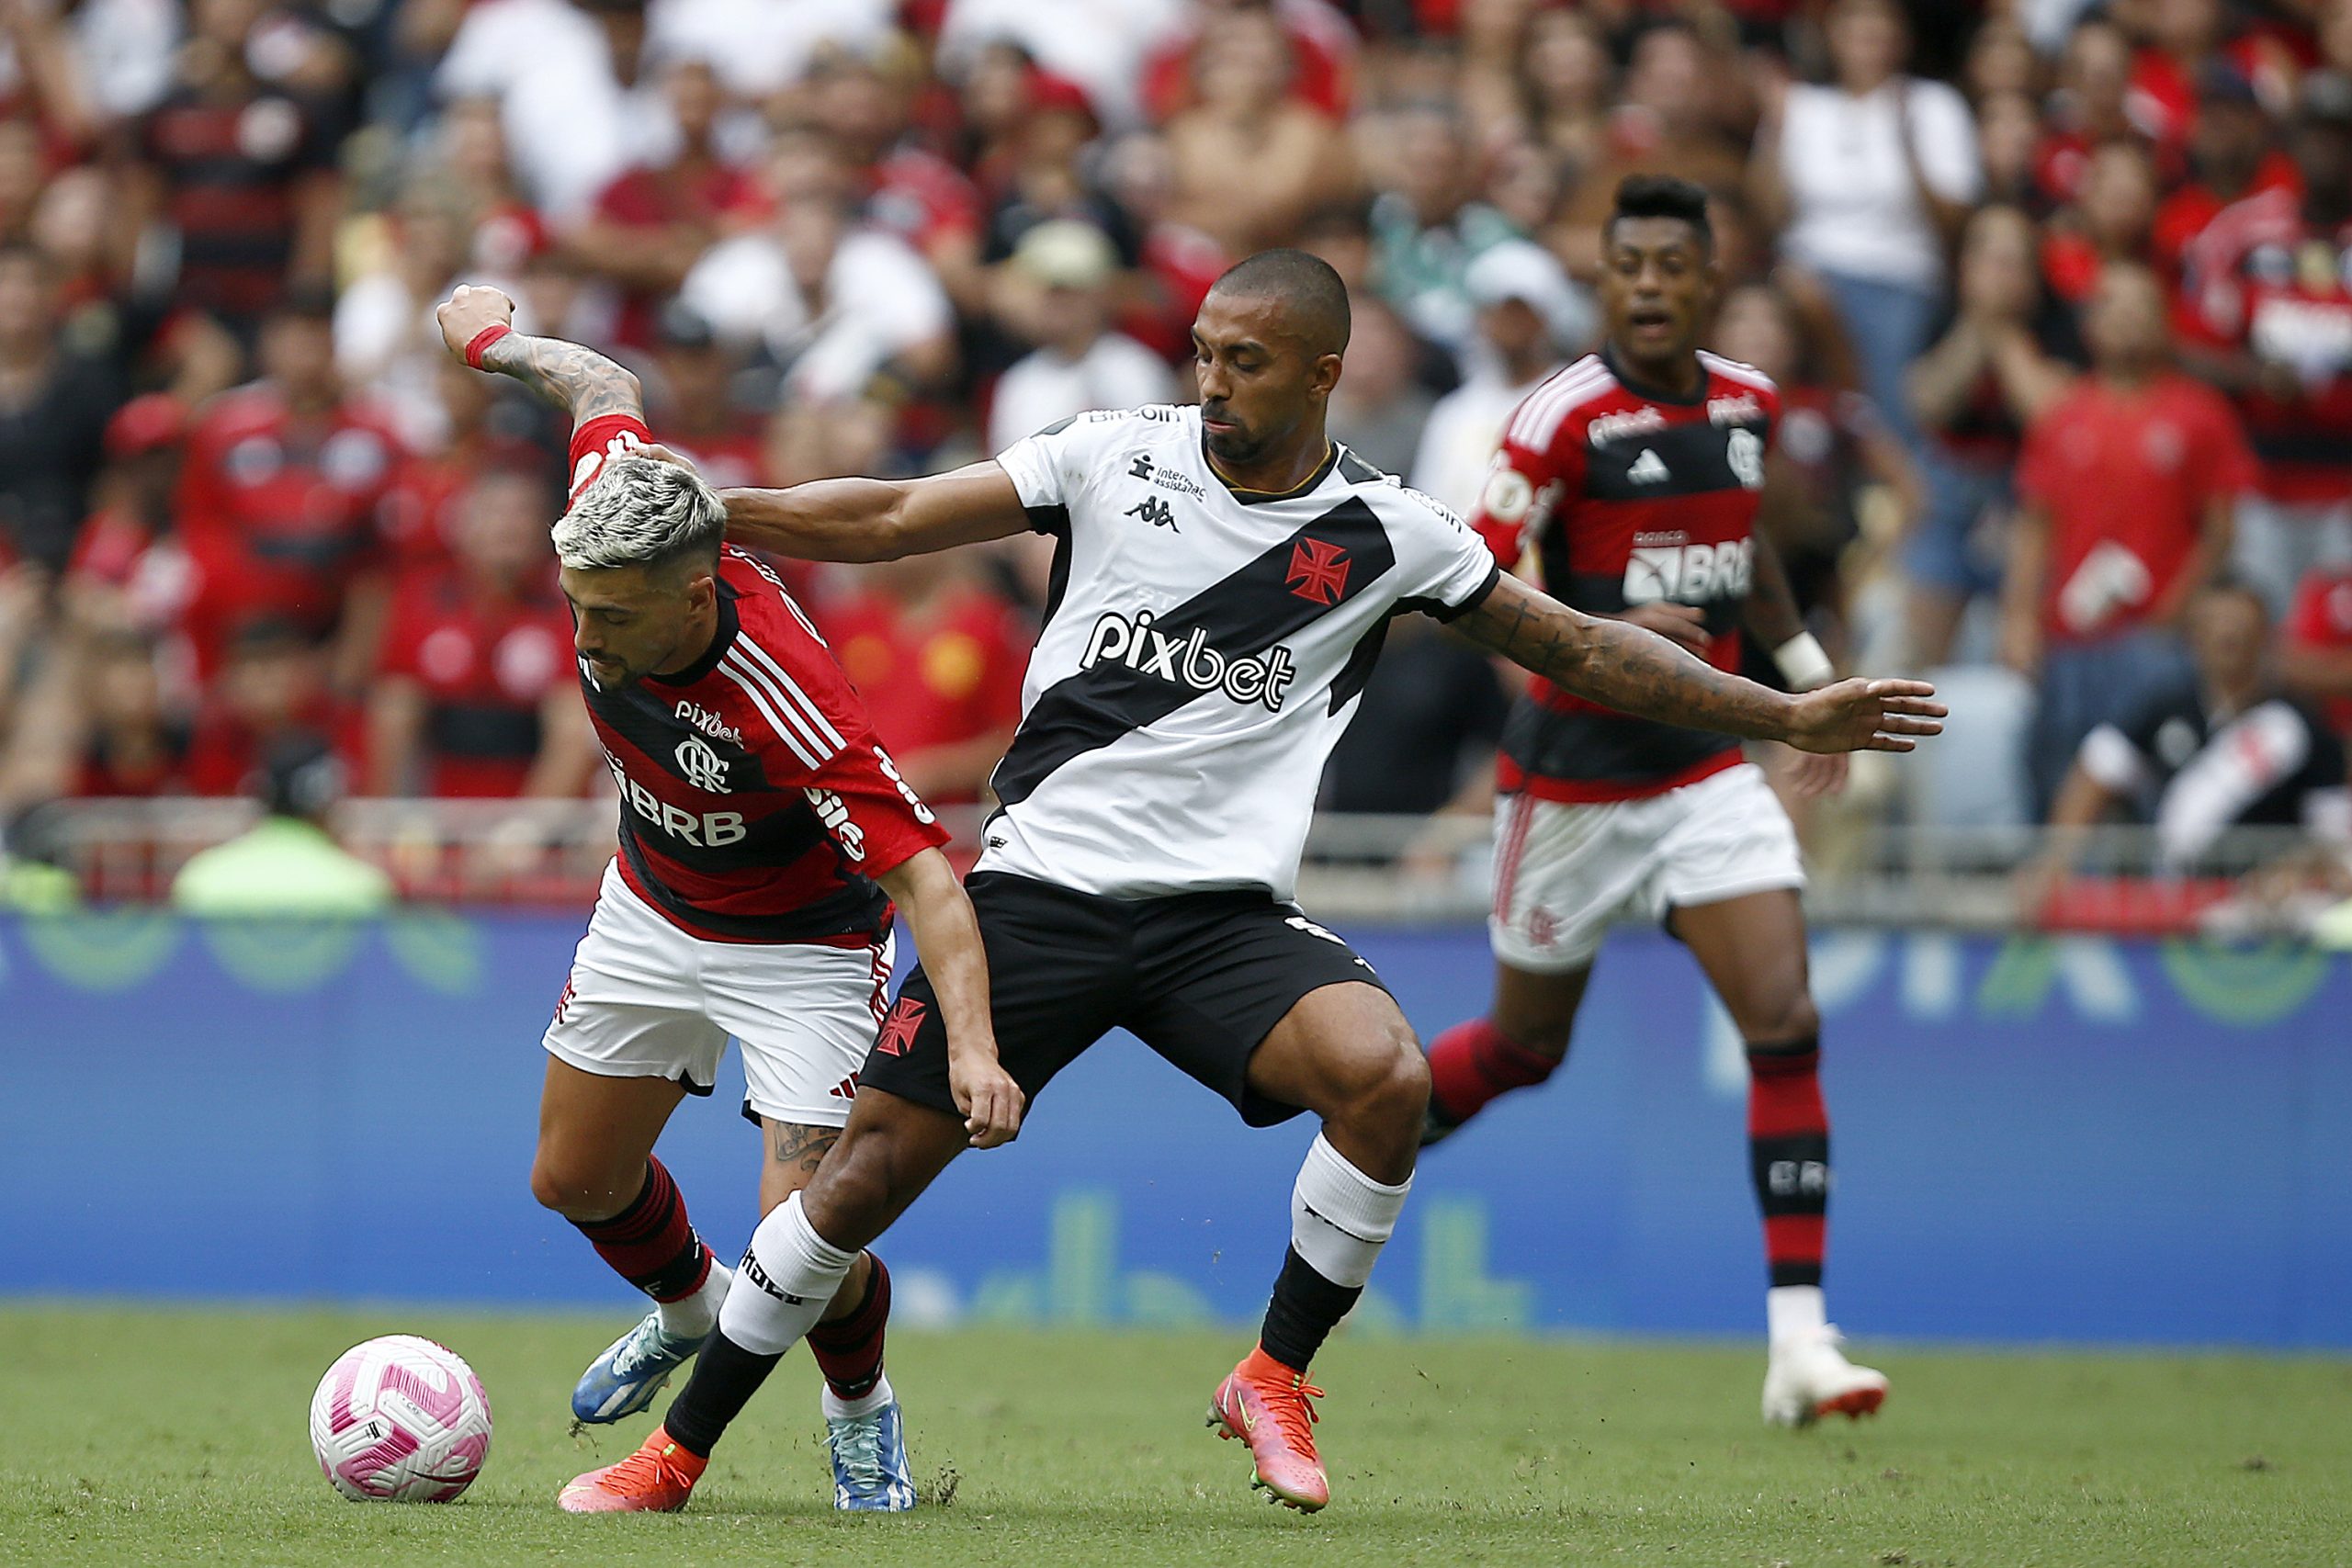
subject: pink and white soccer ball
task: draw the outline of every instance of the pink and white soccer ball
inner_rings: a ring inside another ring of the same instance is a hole
[[[486,1460],[492,1434],[492,1411],[482,1383],[460,1356],[428,1339],[406,1335],[373,1338],[350,1348],[329,1368],[311,1403],[310,1426],[314,1450],[326,1479],[345,1497],[363,1501],[439,1502],[455,1499],[473,1482]]]

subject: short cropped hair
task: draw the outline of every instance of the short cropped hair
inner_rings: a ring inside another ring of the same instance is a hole
[[[1690,181],[1671,175],[1637,175],[1625,177],[1619,185],[1607,227],[1611,231],[1619,220],[1665,218],[1691,225],[1705,250],[1712,253],[1714,241],[1708,211],[1709,198],[1705,189]]]
[[[1330,264],[1306,251],[1294,249],[1274,249],[1255,253],[1227,269],[1212,286],[1213,294],[1275,299],[1284,306],[1287,325],[1317,355],[1344,353],[1351,330],[1351,310],[1345,283]]]
[[[643,566],[660,567],[690,559],[716,560],[723,536],[726,516],[723,502],[691,468],[642,456],[614,456],[553,526],[552,540],[560,564],[574,570]]]

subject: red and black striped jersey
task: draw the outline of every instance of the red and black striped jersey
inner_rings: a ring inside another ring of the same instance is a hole
[[[931,812],[901,777],[872,732],[862,702],[820,635],[765,563],[730,547],[723,551],[718,576],[718,629],[709,649],[687,669],[605,690],[580,664],[581,691],[621,796],[619,867],[628,886],[680,929],[705,940],[741,942],[869,942],[888,923],[888,901],[874,880],[924,850],[948,841]],[[650,439],[635,418],[608,415],[576,430],[571,447],[573,496],[594,480],[606,458]]]
[[[1702,385],[1694,397],[1677,398],[1627,382],[1605,350],[1567,366],[1532,391],[1511,416],[1479,502],[1475,525],[1507,567],[1534,547],[1545,592],[1587,614],[1617,615],[1639,604],[1674,600],[1704,612],[1711,664],[1735,671],[1742,662],[1738,620],[1752,576],[1753,529],[1767,449],[1781,417],[1781,399],[1770,379],[1748,367],[1702,352]],[[1634,717],[1583,700],[1537,678],[1507,721],[1498,766],[1498,787],[1558,801],[1604,801],[1644,797],[1693,782],[1740,761],[1737,742],[1718,734]]]

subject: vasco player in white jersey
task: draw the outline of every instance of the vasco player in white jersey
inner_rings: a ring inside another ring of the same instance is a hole
[[[533,1191],[571,1221],[617,1272],[656,1301],[655,1310],[594,1362],[573,1396],[579,1419],[605,1423],[642,1409],[713,1331],[731,1278],[690,1226],[684,1200],[652,1148],[684,1094],[708,1094],[728,1037],[740,1040],[747,1085],[744,1112],[764,1126],[763,1213],[807,1180],[847,1119],[881,1011],[890,964],[890,900],[903,908],[933,964],[955,1052],[953,1101],[967,1107],[967,1141],[986,1147],[1012,1136],[1021,1093],[995,1059],[985,963],[972,910],[940,848],[946,837],[874,739],[859,699],[812,626],[764,565],[723,544],[724,507],[691,469],[634,454],[648,443],[635,378],[606,358],[571,344],[513,333],[511,300],[494,289],[460,287],[438,312],[447,344],[475,367],[511,376],[570,410],[572,419],[571,502],[552,531],[563,590],[572,607],[582,695],[621,796],[620,841],[550,1026]],[[881,1365],[889,1279],[880,1260],[862,1253],[820,1301],[812,1347],[827,1381],[824,1403],[841,1508],[893,1512],[914,1505],[897,1404]],[[593,1512],[602,1495],[567,1491],[563,1507]]]
[[[1449,1134],[1499,1095],[1544,1081],[1563,1062],[1576,1014],[1608,924],[1624,914],[1659,920],[1691,951],[1747,1044],[1750,1163],[1768,1251],[1766,1419],[1792,1425],[1876,1411],[1887,1393],[1883,1375],[1847,1361],[1826,1318],[1821,1285],[1829,1165],[1827,1124],[1817,1078],[1819,1018],[1808,991],[1799,849],[1786,814],[1734,739],[1632,712],[1572,682],[1535,682],[1516,704],[1499,749],[1492,943],[1498,967],[1490,1014],[1445,1032],[1432,1045],[1429,1141]],[[1699,350],[1718,282],[1703,191],[1677,178],[1635,175],[1622,185],[1605,238],[1601,292],[1608,330],[1603,349],[1557,372],[1525,399],[1508,423],[1474,523],[1504,561],[1516,564],[1532,538],[1546,589],[1581,611],[1647,626],[1721,668],[1739,667],[1743,628],[1769,649],[1792,688],[1821,686],[1833,676],[1829,659],[1804,628],[1768,540],[1754,530],[1781,399],[1760,372]],[[1817,790],[1843,784],[1844,757],[1813,756],[1798,785]]]
[[[1311,1437],[1309,1359],[1360,1295],[1410,1187],[1428,1089],[1427,1067],[1405,1018],[1367,964],[1290,902],[1317,784],[1395,614],[1427,612],[1555,680],[1625,708],[1825,750],[1905,749],[1939,728],[1930,688],[1911,682],[1850,682],[1792,698],[1714,670],[1646,630],[1577,614],[1508,576],[1463,522],[1329,440],[1324,417],[1349,333],[1346,288],[1329,266],[1300,252],[1275,250],[1244,260],[1214,287],[1194,324],[1199,405],[1080,416],[962,471],[908,482],[848,479],[727,495],[732,533],[797,556],[847,560],[891,558],[1039,529],[1057,542],[1049,606],[1024,682],[1024,716],[992,783],[1001,807],[983,827],[984,852],[967,884],[987,945],[1002,1063],[1030,1097],[1106,1032],[1123,1026],[1261,1126],[1308,1111],[1322,1122],[1292,1194],[1293,1233],[1257,1347],[1214,1393],[1210,1424],[1250,1445],[1259,1483],[1289,1506],[1320,1508],[1329,1490]],[[650,1444],[698,1456],[652,1486],[596,1477],[642,1507],[675,1506],[735,1412],[837,1290],[842,1272],[966,1145],[927,953],[883,1027],[847,1129],[809,1185],[763,1221],[752,1244],[763,1287],[729,1295],[718,1330]]]

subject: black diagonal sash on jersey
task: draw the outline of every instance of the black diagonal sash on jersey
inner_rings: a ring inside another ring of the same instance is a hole
[[[1182,640],[1200,628],[1207,644],[1231,659],[1255,656],[1362,592],[1393,568],[1396,559],[1386,532],[1366,502],[1351,497],[1288,536],[1229,576],[1152,620],[1152,630]],[[1210,694],[1123,665],[1105,662],[1064,678],[1039,696],[990,781],[1001,804],[1018,804],[1063,764]],[[1295,553],[1310,539],[1345,549],[1350,566],[1344,584],[1331,604],[1303,596],[1290,587]]]

